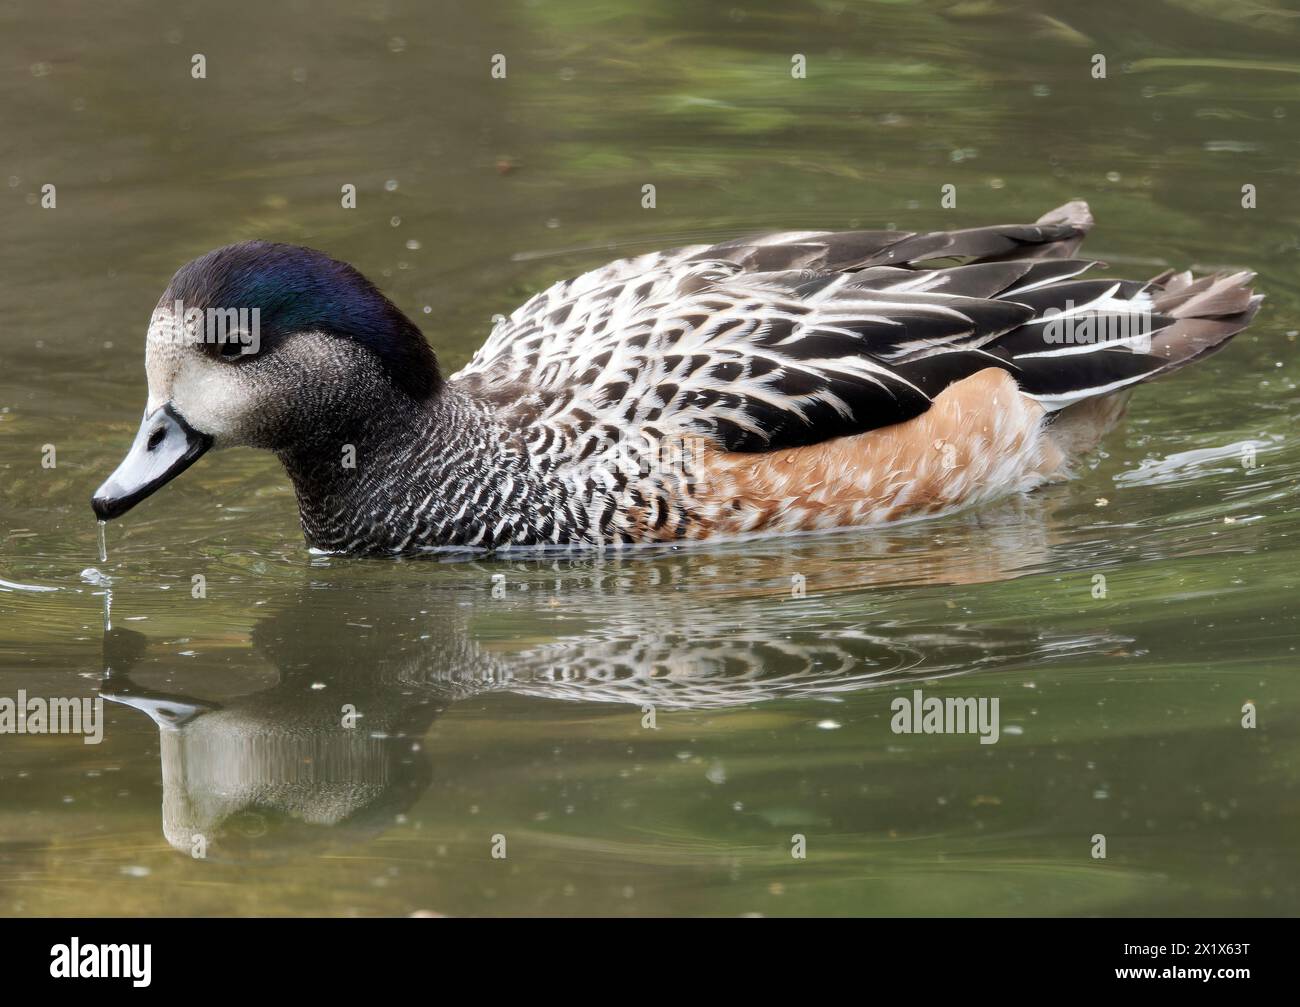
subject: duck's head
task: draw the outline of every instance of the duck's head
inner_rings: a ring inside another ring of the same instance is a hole
[[[299,443],[331,437],[365,423],[383,422],[384,398],[425,402],[436,394],[441,382],[434,354],[416,325],[352,266],[308,248],[253,240],[214,250],[182,267],[171,280],[152,316],[146,342],[147,403],[138,433],[124,460],[92,496],[92,508],[101,521],[118,517],[190,466],[210,448],[244,445],[289,452]]]

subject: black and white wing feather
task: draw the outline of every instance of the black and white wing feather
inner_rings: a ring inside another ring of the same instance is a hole
[[[1095,263],[1070,257],[1092,222],[1085,204],[1071,202],[1032,224],[919,234],[891,231],[783,233],[620,260],[539,293],[498,325],[467,367],[453,378],[488,400],[524,435],[534,457],[580,462],[634,430],[657,436],[699,435],[728,451],[764,451],[804,445],[904,421],[922,413],[946,386],[991,365],[1008,369],[1026,392],[1053,409],[1145,379],[1210,349],[1246,324],[1256,305],[1242,274],[1215,277],[1163,276],[1148,283],[1083,278]],[[1050,319],[1126,319],[1134,314],[1148,319],[1149,339],[1091,345],[1056,345],[1044,330]]]

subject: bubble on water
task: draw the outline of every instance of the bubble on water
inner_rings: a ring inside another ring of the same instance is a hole
[[[80,578],[83,582],[96,587],[106,587],[111,586],[111,578],[95,567],[89,567],[82,570],[80,574]]]

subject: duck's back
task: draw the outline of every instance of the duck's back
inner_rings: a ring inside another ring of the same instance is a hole
[[[801,530],[886,520],[955,507],[1052,478],[1095,434],[1063,421],[1071,436],[1052,439],[1050,417],[1067,407],[1113,394],[1211,351],[1247,324],[1257,305],[1245,273],[1202,278],[1167,274],[1146,282],[1096,278],[1094,262],[1071,257],[1093,221],[1085,204],[1075,201],[1045,215],[1035,224],[919,234],[891,231],[785,233],[627,258],[549,288],[500,322],[468,366],[451,380],[491,405],[499,421],[519,434],[535,470],[556,481],[557,492],[584,494],[597,537],[622,541],[672,540],[756,531]],[[1100,431],[1119,411],[1113,403],[1081,409]]]

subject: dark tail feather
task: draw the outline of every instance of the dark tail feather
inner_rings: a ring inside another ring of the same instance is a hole
[[[1046,213],[1034,225],[1001,225],[947,232],[933,232],[911,236],[885,248],[865,265],[901,265],[939,260],[955,260],[969,262],[994,262],[1011,260],[1071,258],[1093,224],[1093,219],[1087,204],[1082,201],[1072,201]]]
[[[830,232],[792,232],[736,239],[715,245],[693,257],[697,259],[721,259],[736,263],[749,271],[774,272],[790,270],[813,270],[819,272],[854,272],[877,266],[907,267],[935,260],[951,260],[950,264],[1002,262],[1014,260],[1069,259],[1094,223],[1085,201],[1071,201],[1045,214],[1033,225],[999,225],[961,230],[918,233],[889,230]]]
[[[1194,280],[1190,272],[1162,274],[1151,281],[1155,312],[1176,320],[1153,336],[1150,354],[1164,362],[1151,378],[1174,371],[1223,347],[1231,337],[1246,328],[1254,317],[1263,299],[1263,295],[1255,294],[1250,285],[1256,274],[1246,271],[1217,273]]]
[[[1070,294],[1094,293],[1095,281],[1074,281],[1037,292],[1038,321],[1007,334],[994,344],[1008,355],[1021,389],[1053,410],[1159,378],[1217,350],[1251,322],[1263,298],[1249,286],[1255,274],[1243,271],[1218,273],[1196,279],[1189,273],[1163,273],[1138,289],[1119,280],[1114,296],[1133,302],[1138,295],[1151,296],[1151,309],[1146,321],[1148,339],[1132,338],[1118,342],[1101,339],[1092,344],[1048,343],[1043,320],[1047,308],[1042,295],[1065,297]],[[1087,312],[1095,323],[1123,321],[1124,312],[1109,309]]]

